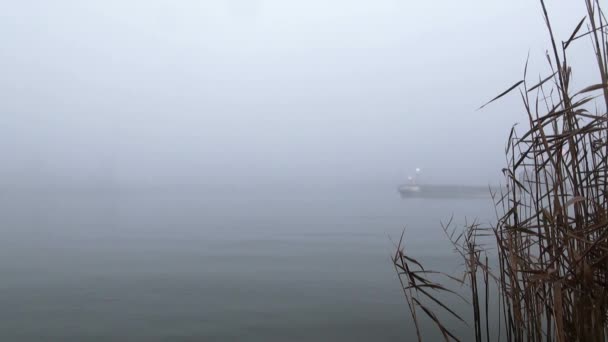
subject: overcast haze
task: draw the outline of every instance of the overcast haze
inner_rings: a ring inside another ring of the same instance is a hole
[[[530,50],[533,72],[542,72],[547,39],[538,1],[322,1],[318,0],[296,1],[156,1],[0,1],[0,66],[3,72],[0,81],[0,181],[4,184],[106,184],[238,184],[307,183],[311,184],[354,183],[399,183],[416,167],[422,167],[426,181],[438,183],[486,183],[498,181],[503,163],[502,149],[511,124],[522,119],[517,95],[479,112],[475,109],[521,77],[526,56]],[[580,1],[573,5],[553,4],[550,8],[559,36],[566,38],[578,20],[567,15],[582,5]]]
[[[545,56],[549,41],[539,0],[447,0],[427,1],[393,0],[0,0],[0,275],[0,341],[266,341],[409,341],[416,335],[392,260],[398,240],[407,244],[407,253],[430,269],[460,278],[462,265],[439,222],[449,222],[455,230],[467,222],[496,228],[496,211],[486,186],[501,182],[505,141],[514,122],[527,123],[517,91],[480,110],[476,109],[521,79],[528,54],[530,84],[550,73]],[[581,39],[570,44],[568,61],[574,68],[572,90],[600,82],[588,40]],[[567,39],[586,12],[583,1],[546,0],[558,42]],[[473,340],[471,326],[439,316],[443,324],[463,341]],[[444,299],[438,298],[465,319],[475,316],[456,296]],[[432,320],[420,320],[424,337],[431,341],[443,338]],[[406,183],[417,168],[423,169],[419,179]],[[489,329],[499,323],[490,309]],[[500,308],[495,298],[490,291],[490,308]]]

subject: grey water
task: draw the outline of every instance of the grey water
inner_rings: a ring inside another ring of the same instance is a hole
[[[412,340],[415,336],[403,294],[390,259],[396,241],[406,226],[406,250],[431,268],[457,273],[460,265],[441,231],[440,221],[447,221],[453,214],[455,223],[463,224],[465,218],[488,222],[494,217],[490,198],[401,198],[392,184],[353,184],[336,186],[242,186],[87,189],[6,190],[0,196],[0,341],[379,341]]]

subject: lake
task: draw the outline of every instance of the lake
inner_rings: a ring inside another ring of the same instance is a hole
[[[443,234],[439,222],[454,216],[457,224],[476,217],[488,223],[494,216],[490,198],[401,198],[393,185],[354,184],[327,186],[193,186],[145,188],[15,190],[3,192],[0,199],[0,275],[0,341],[380,341],[411,340],[415,337],[408,310],[390,258],[394,250],[392,239],[397,241],[405,225],[408,252],[432,268],[457,273],[460,263]]]

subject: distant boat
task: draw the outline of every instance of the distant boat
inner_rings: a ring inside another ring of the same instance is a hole
[[[402,198],[490,198],[491,191],[494,192],[501,189],[500,188],[485,186],[450,185],[419,184],[418,180],[421,170],[417,168],[415,177],[409,176],[406,184],[399,185],[397,189]]]
[[[495,187],[481,186],[453,185],[436,185],[426,184],[420,185],[405,184],[398,186],[397,189],[402,198],[464,198],[491,198],[491,192],[499,191],[501,189]]]

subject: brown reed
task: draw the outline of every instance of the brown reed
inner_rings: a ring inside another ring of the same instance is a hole
[[[527,62],[522,79],[486,104],[493,102],[515,90],[519,91],[528,120],[527,129],[521,135],[515,127],[511,129],[505,151],[507,165],[503,170],[507,189],[492,194],[497,210],[497,220],[494,226],[483,228],[477,223],[466,225],[458,235],[449,223],[442,227],[466,266],[464,279],[449,278],[470,287],[468,305],[472,306],[475,340],[541,341],[608,341],[608,113],[608,24],[599,0],[584,0],[587,12],[567,39],[558,44],[544,0],[540,1],[551,44],[547,57],[551,73],[534,84],[528,83]],[[421,263],[404,252],[403,235],[393,259],[416,327],[418,340],[422,340],[420,329],[420,312],[432,320],[446,340],[459,340],[426,304],[429,300],[446,315],[465,321],[458,313],[438,299],[437,291],[447,294],[456,294],[446,286],[429,280],[431,271],[425,270]],[[571,89],[573,70],[568,61],[569,51],[584,39],[591,42],[598,79],[596,83],[581,89]],[[499,295],[499,314],[500,328],[490,331],[488,303],[490,292]],[[493,256],[480,240],[489,236],[496,245],[496,252]],[[496,258],[497,267],[490,268],[488,258]],[[498,291],[489,291],[494,285]]]

